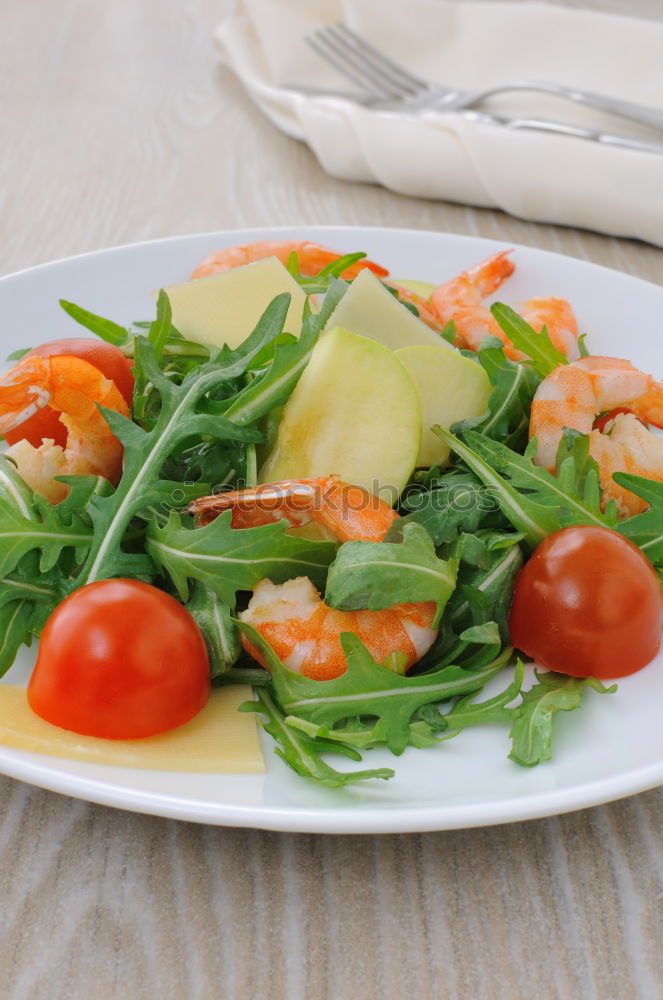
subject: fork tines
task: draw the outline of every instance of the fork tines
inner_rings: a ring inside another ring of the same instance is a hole
[[[422,91],[430,89],[427,82],[412,74],[343,23],[339,22],[316,30],[305,39],[316,53],[339,72],[354,82],[365,91],[368,87],[375,97],[381,99],[398,99],[421,96]]]

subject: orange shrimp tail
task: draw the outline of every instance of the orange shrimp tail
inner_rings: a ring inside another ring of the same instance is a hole
[[[578,355],[578,327],[574,312],[570,304],[566,299],[554,297],[530,299],[523,304],[520,310],[521,315],[538,333],[545,327],[554,346],[570,360],[574,360]]]
[[[44,377],[46,369],[43,359],[35,359],[21,361],[0,378],[0,434],[10,431],[50,402],[50,393]]]
[[[190,276],[194,279],[209,276],[271,256],[276,256],[285,266],[293,252],[297,254],[300,271],[305,277],[314,275],[343,255],[311,242],[275,241],[260,241],[251,244],[235,246],[209,254]],[[369,269],[380,278],[389,275],[388,270],[368,259],[363,259],[342,271],[341,277],[347,280],[353,279],[364,269]]]
[[[249,490],[229,492],[197,499],[186,509],[195,515],[199,524],[207,524],[225,510],[232,510],[232,528],[254,527],[284,518],[295,526],[313,521],[327,528],[342,542],[354,540],[379,542],[383,539],[391,524],[399,516],[388,504],[366,490],[330,477],[326,478],[285,481],[262,485]]]
[[[515,265],[510,256],[513,252],[512,248],[492,255],[462,273],[462,277],[469,281],[482,299],[494,293],[515,270]]]
[[[510,258],[511,250],[505,250],[491,256],[437,287],[430,297],[430,308],[437,317],[441,326],[453,321],[460,346],[477,351],[485,337],[491,335],[500,339],[505,346],[505,354],[515,360],[520,360],[525,356],[515,350],[488,308],[482,305],[482,300],[494,292],[515,271],[515,265]]]
[[[652,384],[649,391],[639,398],[636,411],[637,415],[659,428],[663,428],[663,383],[652,380]]]

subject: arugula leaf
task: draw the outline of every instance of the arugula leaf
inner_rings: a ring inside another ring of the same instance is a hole
[[[17,600],[3,605],[0,609],[0,676],[3,676],[15,660],[19,648],[23,645],[30,646],[33,634],[32,623],[32,618],[34,611],[34,605],[29,600]]]
[[[157,314],[149,329],[148,338],[152,344],[155,359],[158,363],[161,360],[166,342],[172,328],[172,310],[167,293],[162,289],[160,289],[157,301]]]
[[[154,358],[158,364],[161,360],[165,345],[172,326],[172,311],[167,294],[162,288],[158,294],[156,319],[149,326],[148,339],[152,345]],[[132,403],[132,416],[134,420],[142,424],[150,401],[150,395],[151,385],[147,379],[141,365],[137,363],[134,367],[134,385]]]
[[[29,552],[37,549],[41,553],[39,572],[45,572],[55,566],[64,549],[73,548],[79,556],[91,543],[92,533],[88,525],[77,514],[66,521],[59,516],[57,507],[53,507],[43,498],[35,496],[33,509],[27,518],[7,501],[0,499],[0,576],[4,577],[15,569],[21,559]]]
[[[394,776],[394,770],[386,768],[349,772],[340,772],[332,768],[321,759],[320,752],[338,748],[324,741],[321,750],[318,744],[296,728],[288,724],[283,713],[265,688],[257,688],[256,692],[259,702],[245,702],[240,709],[262,714],[267,719],[263,724],[264,728],[277,742],[276,753],[300,776],[312,778],[329,787],[340,787],[350,782],[375,778],[386,780]]]
[[[533,549],[560,525],[555,510],[534,500],[527,494],[522,494],[498,473],[490,459],[485,458],[486,451],[494,461],[496,453],[489,448],[491,444],[498,445],[490,440],[468,430],[465,437],[469,439],[467,444],[437,425],[432,431],[450,447],[486,486],[490,487],[504,515],[522,535],[529,547]],[[506,456],[497,451],[498,456],[515,465],[523,457],[505,448]],[[537,473],[549,475],[544,470],[537,469]]]
[[[6,361],[16,361],[21,360],[24,356],[30,352],[31,348],[27,347],[28,348],[20,348],[13,351],[6,357]]]
[[[607,688],[595,678],[577,678],[551,672],[535,672],[538,683],[522,694],[522,702],[516,711],[516,717],[510,732],[513,747],[508,757],[520,765],[530,767],[544,760],[550,759],[552,754],[552,725],[555,714],[559,711],[569,711],[580,707],[582,692],[588,687],[600,693],[613,693],[618,687],[614,684]]]
[[[453,664],[437,672],[418,676],[401,676],[376,663],[357,635],[345,632],[340,638],[348,664],[346,672],[331,681],[312,680],[287,669],[258,631],[243,621],[237,625],[268,663],[279,704],[287,716],[294,715],[313,723],[332,726],[344,720],[358,716],[371,716],[384,721],[386,746],[396,755],[400,755],[408,743],[410,722],[416,709],[429,702],[438,702],[477,690],[502,669],[510,653],[502,654],[481,670],[471,672]]]
[[[226,414],[200,412],[203,399],[219,385],[242,374],[267,341],[280,331],[288,309],[289,295],[280,295],[270,303],[253,333],[237,350],[222,349],[215,359],[191,372],[177,385],[161,372],[155,360],[152,346],[146,338],[136,340],[136,364],[161,396],[161,409],[152,430],[147,431],[113,411],[102,411],[113,432],[124,445],[124,469],[119,485],[111,497],[94,497],[89,506],[94,529],[94,536],[88,557],[78,580],[79,584],[110,576],[123,575],[127,572],[126,559],[121,549],[122,538],[132,518],[147,506],[164,504],[173,506],[171,497],[181,488],[181,484],[160,477],[167,459],[182,442],[200,435],[248,444],[260,442],[263,436],[258,429],[247,425],[249,420],[256,421],[291,392],[302,371],[318,331],[317,325],[311,320],[297,343],[281,349],[288,352],[287,364],[279,365],[279,351],[268,371],[251,382],[251,404],[226,410]]]
[[[522,364],[509,360],[504,353],[502,342],[493,337],[486,337],[475,356],[486,372],[493,389],[488,401],[488,414],[463,420],[452,427],[453,433],[462,435],[466,430],[472,429],[501,442],[514,449],[520,451],[527,443],[532,399],[541,380],[531,365]]]
[[[131,341],[131,335],[127,329],[112,321],[99,316],[73,303],[63,300],[59,300],[60,306],[70,317],[105,341],[119,347],[123,347]]]
[[[481,702],[474,701],[475,694],[471,693],[459,699],[447,713],[442,716],[448,730],[452,730],[454,735],[465,728],[486,723],[498,723],[512,720],[514,714],[518,709],[508,708],[511,702],[515,700],[521,692],[525,672],[523,663],[518,661],[515,668],[513,680],[504,690],[491,698]]]
[[[57,568],[40,574],[38,552],[29,552],[10,575],[0,578],[0,677],[12,666],[20,645],[30,646],[34,634],[42,628],[51,612],[63,597],[62,577]]]
[[[188,579],[198,580],[230,606],[234,606],[236,592],[250,590],[261,580],[267,577],[277,584],[299,575],[308,575],[319,588],[323,587],[327,568],[336,553],[336,543],[314,541],[288,534],[289,523],[284,520],[252,528],[241,529],[231,528],[232,511],[227,511],[206,525],[198,528],[184,528],[177,514],[172,513],[169,522],[163,528],[154,521],[149,524],[145,540],[147,552],[171,577],[182,600],[188,599]]]
[[[357,717],[348,720],[344,726],[332,728],[323,724],[317,725],[297,716],[286,716],[285,721],[289,727],[300,730],[315,741],[325,740],[346,748],[365,749],[377,746],[385,743],[386,726],[383,719],[376,720],[372,719],[366,721]],[[410,723],[410,743],[412,743],[413,727],[417,723]],[[418,735],[416,729],[414,733],[415,739]]]
[[[616,473],[613,478],[621,485],[627,488],[649,504],[649,509],[618,522],[615,526],[616,530],[639,547],[659,572],[663,571],[663,483],[626,473]]]
[[[539,332],[535,331],[517,312],[510,307],[502,303],[496,303],[491,306],[491,312],[504,332],[516,349],[527,355],[539,375],[545,377],[559,365],[568,363],[567,357],[554,346],[545,327]]]
[[[402,525],[402,541],[373,543],[369,542],[347,542],[341,546],[335,559],[329,568],[325,598],[327,603],[340,610],[380,610],[402,603],[433,601],[438,605],[434,626],[438,625],[441,614],[455,586],[457,563],[453,560],[445,561],[437,557],[432,539],[421,525],[413,522]]]
[[[479,565],[470,565],[462,552],[458,580],[459,584],[448,604],[445,615],[445,626],[456,632],[469,631],[471,623],[492,622],[498,626],[503,639],[508,639],[507,618],[516,577],[525,561],[519,542],[520,535],[511,536],[512,544],[501,547],[486,548],[487,560]]]
[[[469,533],[476,532],[480,526],[494,519],[500,508],[491,491],[470,471],[453,470],[443,475],[428,478],[427,488],[413,486],[401,501],[402,508],[409,512],[395,523],[402,527],[411,522],[419,524],[424,528],[437,546],[455,541],[461,532]],[[392,535],[391,528],[384,540],[390,542]]]
[[[342,272],[366,256],[365,252],[355,252],[346,254],[324,266],[315,276],[301,274],[297,252],[292,252],[286,264],[287,269],[295,280],[308,295],[325,293],[333,280],[346,280],[341,278]]]
[[[592,524],[614,528],[618,520],[614,503],[608,504],[604,513],[600,507],[601,492],[596,464],[588,452],[588,437],[566,430],[558,454],[558,472],[557,477],[533,463],[532,457],[537,443],[533,440],[524,455],[520,455],[498,442],[472,431],[466,431],[463,442],[438,426],[434,431],[486,485],[491,487],[504,515],[522,535],[528,546],[533,549],[548,535],[562,527],[573,524]]]
[[[17,468],[13,462],[4,455],[0,454],[0,502],[4,502],[26,518],[31,518],[33,514],[33,493],[19,474]]]
[[[231,613],[229,605],[221,601],[217,594],[197,581],[194,587],[193,592],[185,607],[194,619],[204,637],[210,659],[211,675],[214,679],[229,671],[240,655],[240,646],[238,632],[231,619]]]

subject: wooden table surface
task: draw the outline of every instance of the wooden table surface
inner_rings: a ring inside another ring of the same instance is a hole
[[[601,807],[543,820],[484,829],[416,835],[348,836],[300,835],[208,827],[132,814],[67,798],[0,777],[0,870],[3,888],[0,915],[0,996],[5,1000],[252,998],[299,1000],[420,997],[626,1000],[663,997],[663,790],[655,790]],[[223,0],[115,0],[107,4],[68,0],[4,0],[0,31],[2,92],[0,206],[1,215],[0,274],[92,249],[175,234],[249,226],[330,223],[401,226],[479,235],[559,251],[663,283],[663,251],[643,244],[518,220],[501,213],[398,196],[382,189],[337,181],[324,174],[309,149],[278,132],[249,101],[237,82],[219,67],[211,33],[223,10]],[[583,6],[660,18],[660,0],[593,0]]]

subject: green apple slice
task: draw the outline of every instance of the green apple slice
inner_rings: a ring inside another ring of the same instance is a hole
[[[328,329],[338,326],[367,338],[374,340],[393,350],[410,345],[427,345],[450,349],[451,345],[438,334],[420,320],[388,291],[385,286],[366,268],[355,279],[333,312],[327,325]]]
[[[416,463],[418,467],[428,467],[434,464],[445,465],[449,458],[449,448],[430,430],[435,424],[449,430],[451,425],[466,418],[480,416],[485,412],[492,389],[486,371],[476,362],[463,356],[457,351],[441,352],[435,347],[413,346],[394,351],[395,355],[409,372],[417,388],[421,403],[422,417],[422,432],[420,449]]]
[[[419,398],[411,377],[393,352],[374,341],[340,328],[334,328],[325,333],[318,342],[307,366],[284,409],[275,445],[260,473],[261,482],[338,475],[341,480],[361,486],[394,505],[410,477],[419,451],[422,422]]]
[[[410,291],[427,301],[431,296],[437,286],[431,283],[413,279],[403,279],[393,278],[393,284]],[[392,281],[391,277],[389,280]]]
[[[268,304],[279,294],[287,291],[292,297],[285,325],[286,331],[299,337],[306,295],[281,262],[274,256],[209,276],[166,287],[173,313],[173,323],[185,338],[217,349],[226,344],[232,348],[239,346],[251,333]]]

